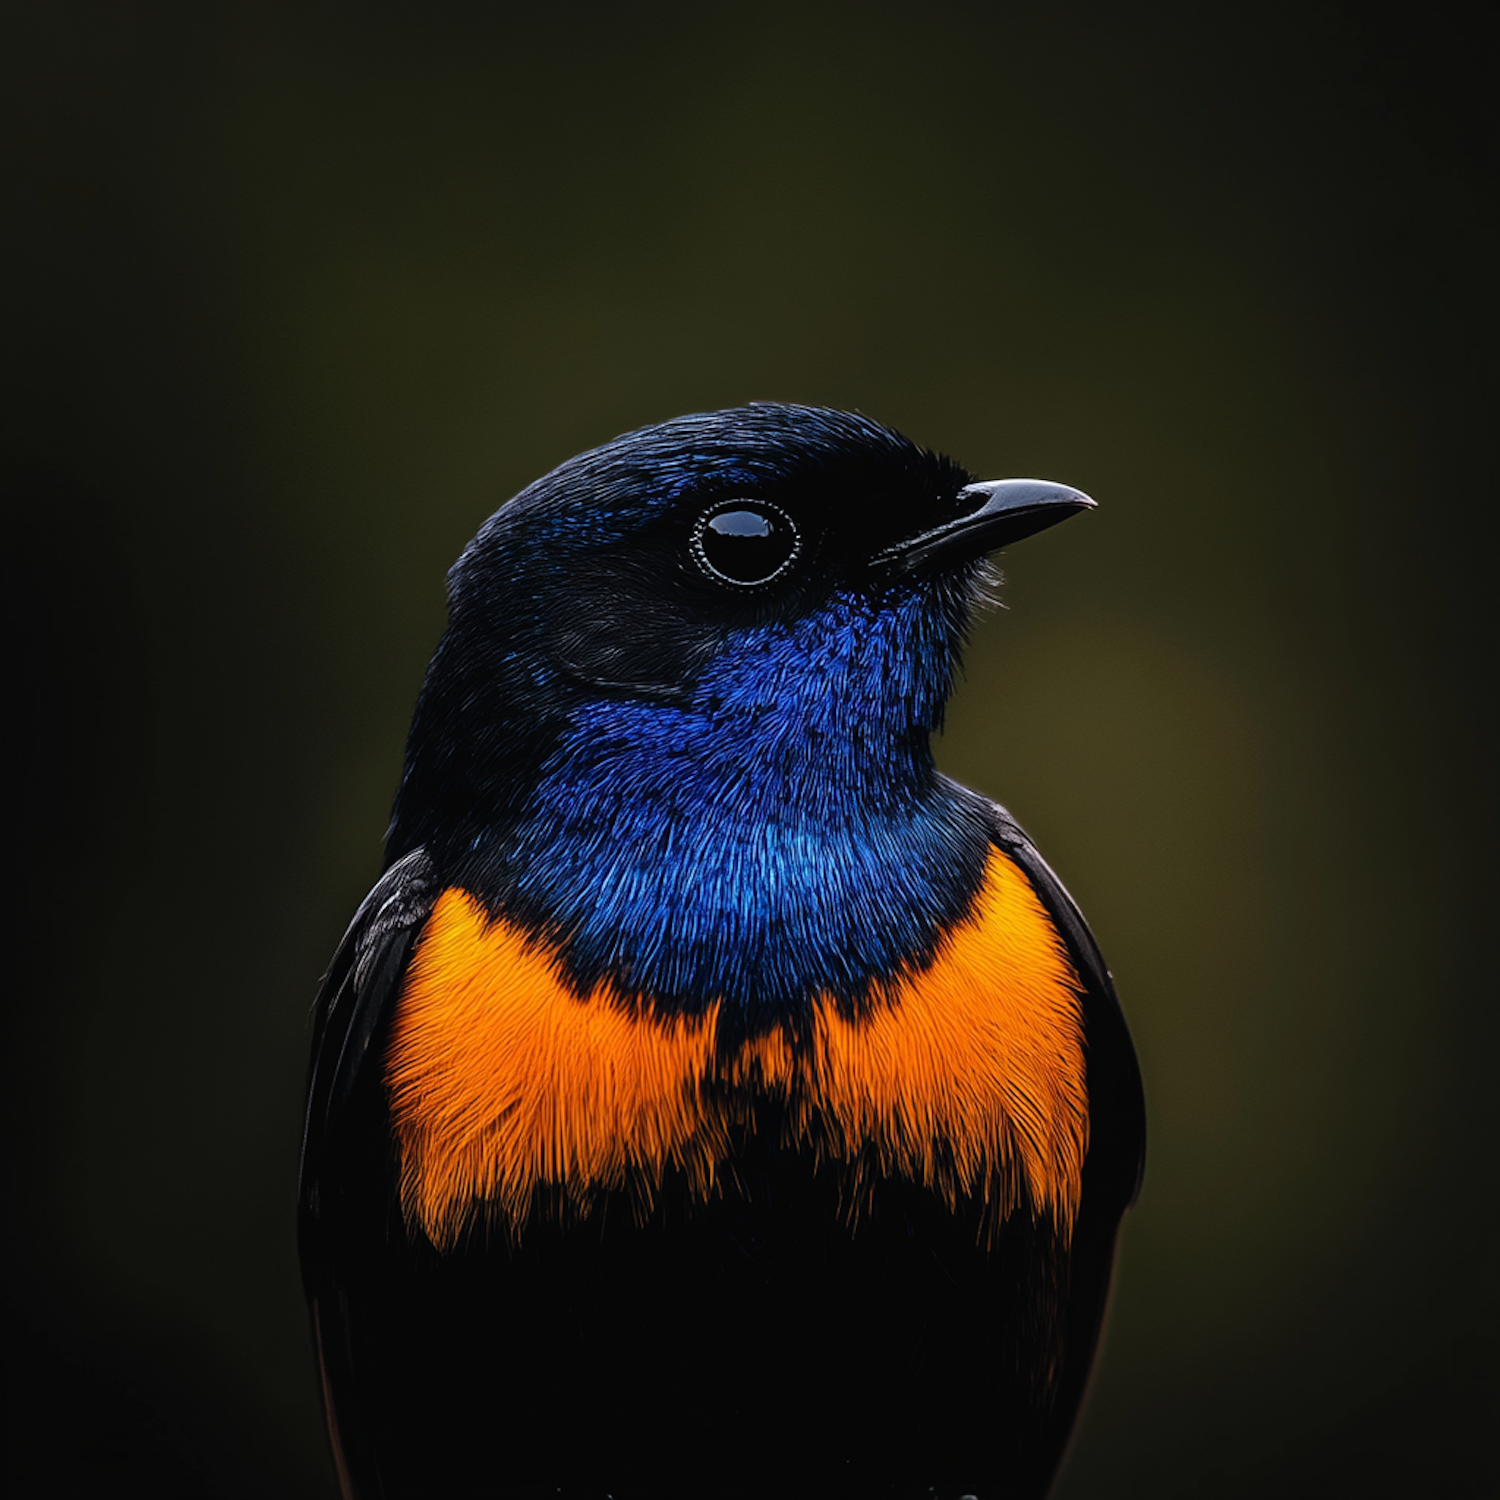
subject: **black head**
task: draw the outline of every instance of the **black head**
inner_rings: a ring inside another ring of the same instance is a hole
[[[633,432],[565,463],[504,506],[487,522],[450,572],[450,627],[430,669],[414,724],[388,852],[393,860],[418,843],[466,846],[511,824],[580,706],[604,698],[721,714],[735,694],[703,689],[743,654],[747,664],[733,672],[746,712],[764,708],[796,675],[817,677],[831,702],[869,705],[871,716],[892,670],[902,679],[904,730],[924,737],[940,715],[983,555],[1092,504],[1076,491],[1031,480],[977,485],[960,466],[859,415],[791,405],[760,404],[683,418]],[[881,652],[820,652],[841,633],[883,643]]]

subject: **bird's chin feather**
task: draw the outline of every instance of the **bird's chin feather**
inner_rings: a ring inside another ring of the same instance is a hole
[[[970,622],[990,611],[1007,608],[1002,596],[1004,573],[992,558],[983,558],[975,568],[969,596]]]

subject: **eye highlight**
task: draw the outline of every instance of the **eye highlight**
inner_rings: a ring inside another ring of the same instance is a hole
[[[801,540],[795,524],[783,510],[762,500],[731,500],[714,507],[699,518],[693,533],[691,545],[695,559],[702,570],[717,581],[745,589],[766,584],[788,571],[801,551]]]

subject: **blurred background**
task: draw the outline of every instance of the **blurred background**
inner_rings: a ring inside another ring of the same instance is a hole
[[[1143,1062],[1153,1135],[1144,1197],[1126,1227],[1110,1331],[1061,1497],[1480,1496],[1495,1486],[1494,690],[1483,686],[1494,603],[1495,51],[1458,6],[631,5],[19,2],[0,9],[4,120],[3,466],[10,897],[5,1011],[7,1495],[333,1496],[294,1257],[293,1196],[309,1010],[321,970],[375,871],[410,707],[443,621],[443,571],[490,510],[559,460],[640,423],[763,397],[860,408],[990,476],[1042,474],[1088,489],[1101,511],[1009,553],[1004,608],[981,623],[938,759],[1011,806],[1076,893],[1112,962]]]

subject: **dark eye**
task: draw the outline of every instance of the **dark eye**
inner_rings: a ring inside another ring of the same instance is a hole
[[[696,559],[705,572],[720,581],[748,588],[771,581],[791,567],[800,550],[800,537],[788,514],[764,501],[729,501],[705,513],[694,530],[692,545]]]

